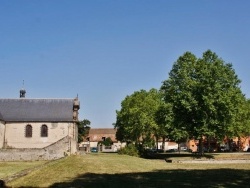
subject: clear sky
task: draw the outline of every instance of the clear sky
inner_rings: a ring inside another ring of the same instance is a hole
[[[173,64],[184,52],[189,51],[200,57],[205,50],[210,49],[227,62],[232,63],[238,77],[242,80],[241,87],[244,94],[250,99],[250,62],[250,4],[249,0],[200,0],[106,0],[0,0],[0,81],[1,89],[0,98],[18,98],[24,79],[27,98],[74,98],[78,94],[81,104],[80,119],[90,119],[92,128],[111,127],[116,120],[116,110],[120,109],[121,101],[128,95],[141,89],[160,88],[163,80],[167,79]]]

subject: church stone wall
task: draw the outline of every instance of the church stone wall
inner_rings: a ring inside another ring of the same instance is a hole
[[[62,139],[51,145],[44,148],[40,148],[33,149],[35,148],[15,149],[0,149],[0,161],[26,161],[45,160],[53,160],[57,159],[62,158],[72,153],[71,149],[72,139],[67,136]]]
[[[3,148],[4,140],[5,124],[4,126],[3,122],[0,121],[0,149]]]
[[[75,123],[49,122],[38,122],[28,122],[24,123],[6,123],[5,140],[4,142],[5,148],[13,148],[11,149],[18,148],[43,148],[50,145],[67,136],[71,137],[71,138],[75,139],[76,137]],[[48,129],[48,136],[46,137],[41,137],[41,127],[43,124],[47,125]],[[28,124],[32,126],[32,137],[26,137],[25,134],[25,128]]]

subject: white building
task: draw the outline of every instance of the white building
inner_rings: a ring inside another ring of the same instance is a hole
[[[116,139],[116,134],[117,130],[113,128],[91,128],[89,131],[89,133],[79,145],[80,149],[89,153],[92,148],[98,148],[98,151],[105,152],[116,152],[123,147],[125,147],[126,143],[122,143]],[[99,144],[101,142],[107,140],[105,139],[109,138],[112,140],[113,144],[110,146],[106,146]]]

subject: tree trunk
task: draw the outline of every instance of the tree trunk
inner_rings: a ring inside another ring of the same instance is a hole
[[[202,136],[199,140],[199,154],[202,155],[203,155],[203,141]]]
[[[178,151],[180,155],[180,142],[178,142]]]
[[[208,148],[208,152],[212,152],[211,145],[211,139],[209,135],[207,138],[208,146],[207,150]]]
[[[156,150],[158,153],[158,136],[154,137],[156,138]]]
[[[165,139],[166,139],[164,135],[162,143],[162,148],[165,153]]]
[[[229,152],[232,152],[232,139],[228,139]]]

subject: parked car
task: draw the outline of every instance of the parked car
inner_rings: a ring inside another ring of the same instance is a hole
[[[229,151],[226,146],[220,146],[220,149],[218,149],[222,152],[224,152]]]
[[[92,147],[91,150],[91,152],[95,152],[94,153],[98,152],[98,151],[97,147]]]
[[[183,151],[187,151],[189,149],[186,147],[180,147],[180,150]]]

